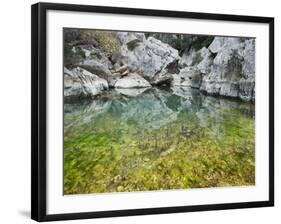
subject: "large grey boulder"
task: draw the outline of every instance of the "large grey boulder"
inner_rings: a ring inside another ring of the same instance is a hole
[[[139,75],[135,73],[131,73],[126,76],[118,80],[117,81],[115,84],[115,88],[125,88],[123,89],[132,88],[138,88],[151,87],[150,83],[142,77]]]
[[[158,84],[156,79],[154,77],[158,74],[166,75],[166,73],[172,73],[172,70],[176,70],[177,61],[179,58],[178,51],[169,45],[164,43],[159,40],[155,39],[154,37],[150,37],[146,39],[144,35],[132,33],[121,32],[117,34],[122,43],[119,61],[120,64],[126,64],[131,71],[136,72],[143,75],[147,80],[154,80],[153,84]],[[160,82],[164,81],[161,78]]]
[[[118,77],[115,77],[111,72],[107,66],[93,59],[85,59],[80,65],[81,68],[83,68],[92,73],[107,81],[110,87],[113,87]]]
[[[104,90],[108,89],[108,84],[106,80],[100,78],[96,75],[89,72],[84,69],[78,67],[71,70],[64,68],[64,96],[67,98],[74,98],[91,97],[99,94]]]

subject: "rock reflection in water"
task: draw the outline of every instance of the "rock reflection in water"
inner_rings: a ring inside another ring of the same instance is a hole
[[[254,104],[222,98],[217,98],[203,95],[196,89],[180,87],[158,88],[119,90],[111,90],[93,100],[70,102],[65,103],[64,108],[64,181],[64,194],[149,190],[220,186],[254,185],[254,126],[255,108]]]
[[[255,113],[255,108],[254,104],[231,99],[222,98],[218,98],[201,94],[199,90],[186,87],[173,87],[172,89],[164,88],[160,88],[122,89],[112,90],[105,96],[97,97],[97,99],[80,101],[69,102],[64,105],[64,112],[66,117],[65,122],[65,126],[69,126],[73,123],[78,125],[82,125],[94,119],[102,119],[103,115],[112,114],[120,118],[121,122],[135,122],[139,128],[159,128],[176,120],[178,113],[194,113],[201,122],[202,127],[210,118],[215,119],[218,122],[226,118],[222,117],[222,112],[228,111],[231,112],[236,111],[243,115],[250,117],[254,119]],[[73,115],[76,119],[70,119]]]

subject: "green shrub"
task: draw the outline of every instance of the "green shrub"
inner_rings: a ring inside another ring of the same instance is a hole
[[[117,52],[120,50],[121,44],[119,40],[116,35],[116,32],[100,31],[83,31],[83,36],[85,36],[88,38],[93,38],[97,43],[99,48],[100,48],[107,54],[112,54]]]
[[[99,49],[108,57],[115,53],[120,51],[121,44],[119,40],[116,35],[116,32],[102,31],[89,30],[71,29],[65,29],[64,32],[64,64],[67,66],[73,66],[77,64],[82,61],[85,57],[85,53],[81,48],[91,46]],[[97,54],[96,57],[101,59],[101,55]],[[71,50],[75,46],[75,52]]]

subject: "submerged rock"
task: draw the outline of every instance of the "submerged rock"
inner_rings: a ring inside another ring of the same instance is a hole
[[[108,89],[108,84],[106,80],[100,78],[96,75],[89,72],[84,69],[78,67],[71,70],[64,68],[64,96],[67,98],[78,98],[89,97],[94,96],[99,94],[104,90]]]

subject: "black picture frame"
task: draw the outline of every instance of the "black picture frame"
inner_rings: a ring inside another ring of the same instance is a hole
[[[32,97],[31,114],[32,139],[31,172],[32,177],[31,184],[31,218],[37,221],[44,221],[67,220],[108,217],[156,214],[201,211],[246,208],[263,207],[274,206],[274,18],[268,17],[263,17],[219,14],[201,13],[177,11],[171,11],[144,9],[94,6],[67,4],[43,3],[32,4],[32,12],[31,23],[32,27],[31,36],[32,36],[31,59],[32,86],[31,93]],[[189,206],[165,207],[107,211],[78,213],[58,214],[47,215],[46,210],[46,146],[47,142],[46,137],[47,118],[46,109],[47,109],[46,100],[46,14],[48,10],[61,10],[66,11],[104,13],[162,17],[170,17],[225,21],[263,23],[269,25],[269,123],[269,200],[265,201],[261,201],[237,203],[213,204]]]

